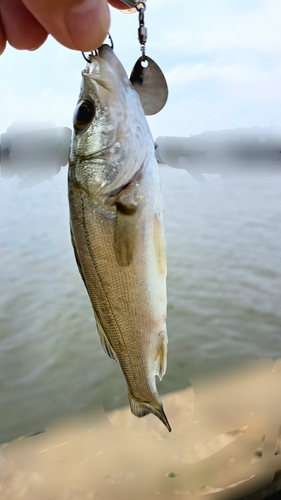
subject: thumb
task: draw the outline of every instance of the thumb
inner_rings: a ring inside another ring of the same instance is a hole
[[[106,0],[22,0],[25,5],[28,9],[44,28],[49,33],[58,41],[65,46],[69,48],[84,51],[90,51],[100,46],[104,40],[109,29],[110,21],[110,17],[108,7]]]

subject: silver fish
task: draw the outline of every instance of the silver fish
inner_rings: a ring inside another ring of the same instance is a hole
[[[166,324],[166,265],[163,234],[162,203],[160,188],[159,169],[154,154],[154,143],[138,96],[129,81],[123,67],[109,46],[103,45],[98,51],[98,55],[90,55],[90,62],[82,73],[82,84],[79,99],[74,115],[74,130],[70,152],[68,185],[69,195],[71,236],[77,263],[91,301],[102,346],[109,356],[119,362],[128,386],[128,396],[132,413],[140,418],[152,412],[171,430],[156,388],[155,374],[161,379],[166,370],[167,339]]]

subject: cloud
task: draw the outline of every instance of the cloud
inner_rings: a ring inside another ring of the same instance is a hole
[[[149,30],[148,48],[151,42],[154,57],[164,71],[169,85],[169,100],[160,117],[152,117],[149,121],[154,134],[173,135],[186,135],[207,130],[218,130],[223,128],[248,127],[255,125],[267,126],[272,119],[278,119],[281,111],[281,63],[280,59],[281,47],[280,27],[281,3],[275,0],[247,0],[247,2],[238,2],[234,0],[203,0],[196,2],[189,0],[182,2],[165,0],[160,12],[155,17],[152,30]]]
[[[172,51],[176,49],[182,54],[196,55],[201,54],[225,54],[239,50],[245,51],[252,50],[256,52],[270,51],[278,54],[281,48],[280,29],[281,5],[279,1],[273,0],[239,2],[216,0],[218,1],[202,0],[196,3],[187,0],[182,8],[182,2],[165,2],[170,5],[162,8],[157,19],[157,26],[152,32],[153,40],[156,45],[166,51],[168,46]]]

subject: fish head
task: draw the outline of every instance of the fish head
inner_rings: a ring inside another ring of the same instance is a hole
[[[91,55],[86,68],[82,73],[82,83],[78,102],[74,114],[74,129],[70,154],[70,167],[74,166],[75,174],[75,180],[92,198],[110,195],[128,183],[146,160],[147,152],[147,140],[153,142],[138,95],[132,86],[122,65],[110,47],[104,44],[98,51],[98,55]]]

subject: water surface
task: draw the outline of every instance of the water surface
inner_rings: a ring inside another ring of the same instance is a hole
[[[66,169],[54,178],[53,183],[44,182],[22,192],[17,189],[18,179],[0,180],[0,284],[0,442],[43,429],[49,419],[90,406],[95,406],[102,400],[106,410],[127,404],[126,385],[118,364],[108,358],[101,348],[89,299],[77,269],[70,241],[69,232]],[[185,387],[188,383],[188,367],[192,364],[228,356],[281,357],[281,178],[265,178],[224,182],[217,176],[206,175],[206,186],[199,185],[184,171],[161,167],[162,186],[165,203],[165,217],[168,271],[168,371],[158,387],[161,394]]]

